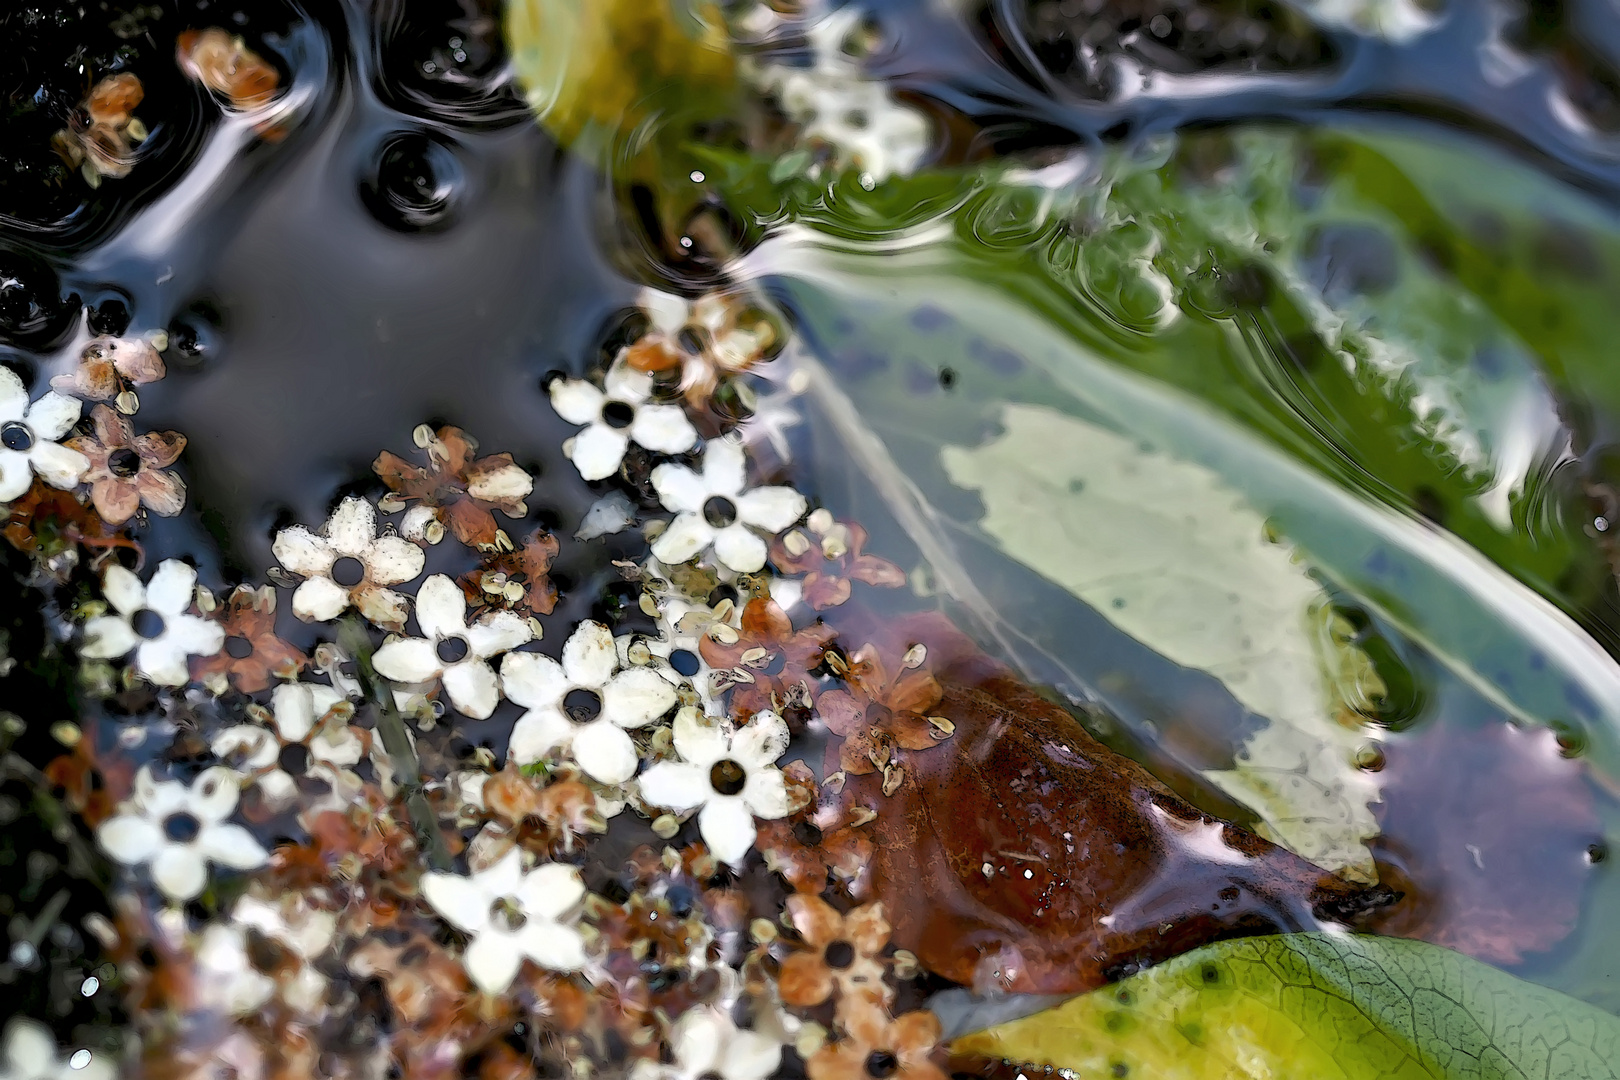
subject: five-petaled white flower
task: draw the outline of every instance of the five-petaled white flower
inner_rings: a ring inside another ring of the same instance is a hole
[[[26,492],[35,473],[56,488],[71,488],[83,477],[90,464],[84,455],[58,442],[80,418],[82,402],[50,391],[30,405],[27,392],[20,378],[8,368],[0,368],[0,503],[15,500]]]
[[[524,873],[520,848],[514,848],[491,866],[468,876],[433,871],[422,876],[421,891],[428,902],[443,918],[472,937],[462,961],[474,982],[487,994],[500,994],[510,985],[525,958],[553,971],[577,971],[585,964],[583,938],[574,924],[585,890],[575,867],[547,862]]]
[[[97,837],[102,848],[116,860],[130,866],[150,863],[154,882],[167,898],[180,903],[198,896],[206,886],[208,862],[242,870],[263,866],[269,855],[244,827],[227,822],[238,802],[239,780],[230,768],[218,765],[202,772],[189,787],[177,781],[156,781],[146,765],[137,772],[133,798],[123,812],[101,824]]]
[[[188,683],[187,655],[210,655],[224,646],[225,634],[221,626],[186,611],[191,605],[197,574],[193,568],[177,559],[164,560],[145,586],[134,573],[113,563],[103,574],[103,594],[116,613],[93,617],[85,623],[85,641],[80,654],[93,659],[114,659],[135,652],[135,670],[156,684],[178,686]]]
[[[343,775],[343,771],[359,763],[365,751],[360,739],[347,724],[352,711],[342,693],[321,684],[287,683],[277,686],[272,695],[272,730],[256,724],[239,724],[219,732],[210,745],[216,755],[250,778],[271,810],[279,812],[291,806],[299,797],[298,779],[308,776],[334,790],[358,788],[358,779]]]
[[[652,545],[652,554],[668,565],[684,563],[711,547],[721,563],[739,573],[755,573],[764,566],[768,548],[755,529],[775,534],[793,525],[807,510],[807,499],[793,488],[781,486],[746,489],[746,462],[742,446],[727,438],[707,442],[701,474],[684,466],[665,463],[652,470],[652,481],[664,506],[678,515]]]
[[[599,480],[611,475],[618,469],[631,440],[648,450],[674,454],[691,449],[698,442],[698,434],[679,406],[651,403],[652,376],[634,370],[621,360],[609,367],[602,390],[583,380],[558,379],[551,383],[549,392],[554,409],[566,422],[588,425],[565,445],[566,453],[585,480]]]
[[[425,567],[423,550],[403,537],[378,533],[375,507],[363,498],[352,496],[344,498],[317,534],[301,524],[280,530],[273,544],[273,553],[286,571],[304,578],[293,594],[293,611],[305,622],[332,620],[352,604],[367,620],[384,629],[402,631],[408,612],[406,597],[389,587],[413,580]]]
[[[520,764],[531,764],[555,749],[571,750],[574,758],[589,776],[603,783],[619,783],[634,775],[639,758],[626,730],[645,726],[672,708],[677,701],[675,688],[656,671],[649,668],[620,669],[619,657],[611,631],[599,622],[583,621],[563,646],[561,663],[538,653],[513,653],[503,661],[501,674],[507,698],[529,709],[515,725],[509,743],[509,758]]]
[[[686,1010],[671,1028],[669,1041],[674,1063],[658,1065],[643,1058],[632,1073],[632,1080],[700,1080],[717,1077],[727,1080],[761,1080],[775,1072],[780,1062],[782,1046],[779,1041],[759,1032],[740,1029],[723,1009],[710,1005],[699,1005]]]
[[[0,1050],[0,1080],[112,1080],[116,1075],[116,1066],[111,1055],[81,1049],[68,1056],[59,1054],[49,1028],[35,1020],[19,1015],[8,1021],[5,1028],[4,1043]]]
[[[397,639],[386,643],[374,654],[374,666],[385,678],[408,683],[420,683],[439,678],[455,707],[468,718],[484,719],[491,715],[500,698],[500,684],[487,659],[532,640],[532,631],[525,620],[511,611],[491,611],[469,625],[466,620],[467,598],[453,580],[444,575],[432,575],[421,585],[416,597],[416,618],[422,637]]]
[[[647,803],[682,811],[701,806],[699,828],[715,857],[734,865],[741,862],[754,843],[756,832],[753,818],[781,818],[788,812],[783,776],[774,763],[787,749],[790,734],[784,721],[773,712],[759,712],[744,726],[728,736],[722,727],[706,718],[694,707],[686,707],[678,713],[673,726],[674,745],[684,762],[658,762],[640,778],[641,793]]]

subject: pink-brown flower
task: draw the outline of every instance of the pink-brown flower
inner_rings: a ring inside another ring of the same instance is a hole
[[[838,1016],[846,1037],[821,1048],[805,1062],[810,1080],[946,1080],[946,1074],[930,1059],[943,1030],[938,1019],[931,1011],[913,1011],[892,1020],[880,999],[868,994],[856,994],[841,1000]]]
[[[54,389],[94,401],[109,401],[130,386],[147,384],[163,379],[167,370],[156,349],[151,343],[139,338],[120,338],[104,335],[91,340],[82,350],[79,362],[73,372],[56,376],[50,382]]]
[[[286,680],[294,679],[308,661],[303,653],[276,635],[274,629],[276,598],[273,587],[256,588],[242,584],[234,589],[224,605],[222,623],[226,636],[224,647],[213,656],[196,658],[192,660],[192,678],[199,682],[211,676],[222,676],[243,693],[254,693],[268,688],[272,676]]]
[[[861,775],[881,770],[887,774],[896,748],[908,751],[926,751],[950,736],[952,729],[948,721],[927,715],[941,702],[942,689],[926,667],[926,649],[920,658],[908,653],[893,676],[876,646],[868,643],[845,661],[829,653],[829,664],[846,680],[852,691],[829,690],[817,699],[817,712],[830,729],[845,739],[839,750],[839,767],[849,774]]]
[[[553,611],[558,597],[557,590],[549,575],[549,570],[559,550],[559,541],[547,531],[537,531],[525,539],[523,546],[509,551],[499,550],[488,553],[480,566],[456,580],[472,607],[498,607],[516,611],[524,615],[547,615]]]
[[[724,644],[705,634],[699,642],[699,651],[719,679],[732,685],[729,703],[733,715],[742,719],[761,711],[775,711],[787,718],[793,704],[810,705],[812,698],[808,670],[818,666],[834,630],[820,622],[796,631],[784,610],[767,596],[762,595],[750,600],[743,610],[736,642]]]
[[[819,897],[798,893],[786,899],[787,910],[807,949],[796,952],[782,960],[778,986],[784,1004],[806,1007],[823,1003],[837,990],[844,999],[858,993],[872,993],[886,1000],[889,992],[883,981],[885,966],[881,954],[888,941],[891,927],[883,915],[881,903],[867,904],[842,915]]]
[[[184,435],[174,431],[144,433],[137,438],[129,421],[105,405],[96,405],[91,413],[94,436],[69,438],[64,444],[88,457],[91,465],[86,477],[90,484],[92,503],[104,521],[117,526],[129,520],[141,506],[164,518],[177,515],[184,506],[186,491],[183,481],[168,471],[188,443]]]
[[[862,553],[869,535],[859,523],[834,520],[828,511],[821,509],[810,514],[805,529],[793,529],[774,541],[771,547],[771,560],[783,574],[803,574],[803,599],[816,611],[842,605],[851,597],[852,580],[883,588],[895,588],[905,584],[907,575],[897,565],[884,558]]]
[[[506,453],[475,459],[478,443],[459,428],[447,426],[433,432],[424,426],[416,430],[416,441],[427,453],[429,466],[416,466],[386,450],[374,461],[372,469],[394,493],[381,504],[385,514],[416,502],[407,513],[402,530],[409,539],[423,533],[433,543],[430,527],[434,521],[451,532],[461,544],[478,547],[493,547],[498,527],[491,510],[498,509],[510,517],[519,518],[528,513],[524,500],[534,488],[532,478]]]

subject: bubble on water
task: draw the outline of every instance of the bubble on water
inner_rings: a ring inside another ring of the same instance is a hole
[[[465,174],[454,148],[437,136],[415,131],[392,134],[379,148],[373,170],[361,183],[362,200],[377,220],[392,229],[409,232],[443,228],[452,221],[465,186]]]

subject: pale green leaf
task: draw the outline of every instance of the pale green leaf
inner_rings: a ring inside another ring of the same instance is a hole
[[[1125,632],[1181,665],[1219,677],[1238,701],[1271,723],[1246,741],[1234,769],[1207,773],[1215,783],[1261,815],[1263,833],[1319,865],[1374,881],[1373,858],[1363,842],[1380,831],[1368,805],[1378,798],[1376,780],[1353,763],[1367,736],[1353,711],[1381,692],[1376,676],[1348,643],[1325,631],[1328,597],[1287,545],[1269,536],[1264,518],[1214,472],[1103,427],[1043,406],[1009,404],[1001,411],[1002,434],[975,448],[945,447],[941,459],[952,483],[978,492],[987,510],[980,526],[1006,553],[1085,601]],[[1363,673],[1359,681],[1336,678],[1346,671]]]
[[[958,1039],[952,1049],[1071,1070],[1080,1078],[1125,1076],[1161,1080],[1504,1080],[1613,1080],[1620,1057],[1620,1019],[1575,999],[1524,981],[1449,950],[1414,941],[1342,935],[1298,934],[1213,944],[1047,1011]]]

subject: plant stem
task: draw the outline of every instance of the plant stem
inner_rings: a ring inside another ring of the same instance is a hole
[[[423,792],[419,761],[395,703],[391,687],[377,675],[372,664],[372,647],[370,638],[359,618],[352,615],[344,619],[339,631],[339,643],[355,662],[356,674],[364,694],[377,711],[376,727],[392,763],[394,779],[402,794],[422,851],[433,870],[451,869],[451,858],[438,827],[437,819]]]

